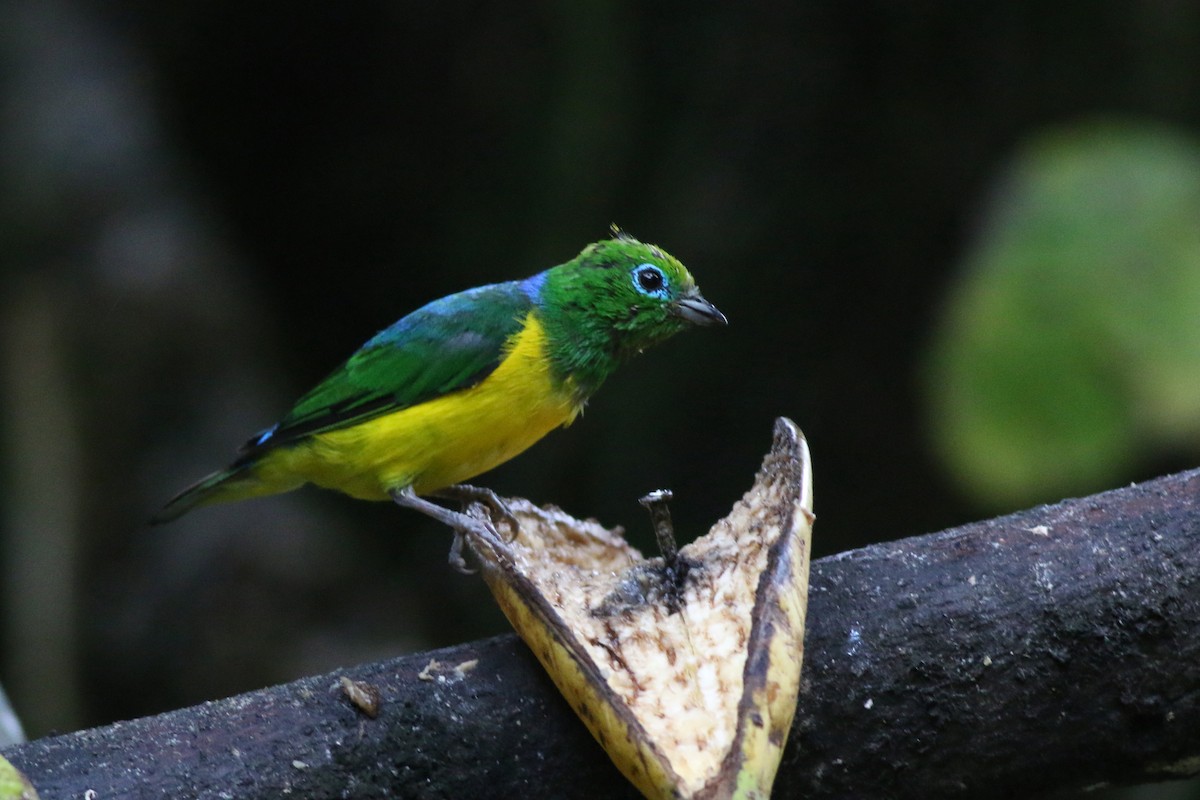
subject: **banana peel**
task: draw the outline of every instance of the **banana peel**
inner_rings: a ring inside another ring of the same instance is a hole
[[[510,542],[486,525],[465,534],[488,585],[511,624],[530,647],[568,702],[617,766],[647,798],[768,798],[793,718],[800,685],[813,516],[811,467],[807,444],[795,424],[782,417],[775,424],[773,445],[748,493],[705,536],[665,557],[645,558],[615,531],[521,499],[507,500],[518,529]],[[467,511],[482,519],[489,513],[480,505]]]

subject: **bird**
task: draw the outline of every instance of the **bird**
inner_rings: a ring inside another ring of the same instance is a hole
[[[689,327],[727,325],[727,317],[702,295],[686,266],[658,246],[641,242],[613,225],[612,238],[587,245],[574,259],[521,280],[480,286],[434,300],[379,332],[304,396],[278,422],[245,442],[230,465],[205,477],[172,498],[150,521],[156,524],[171,521],[198,507],[280,493],[311,484],[365,500],[388,500],[423,513],[459,531],[472,528],[477,519],[427,499],[481,500],[511,519],[503,503],[490,490],[464,483],[525,451],[551,431],[574,421],[595,391],[621,363]]]

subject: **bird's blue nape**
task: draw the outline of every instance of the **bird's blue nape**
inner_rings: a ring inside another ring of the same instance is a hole
[[[541,304],[541,293],[546,280],[546,272],[542,272],[521,281],[519,285],[522,290],[536,306]]]

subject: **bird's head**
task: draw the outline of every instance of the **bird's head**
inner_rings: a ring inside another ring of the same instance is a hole
[[[692,325],[727,325],[726,317],[702,296],[692,276],[681,262],[655,245],[643,243],[615,229],[614,238],[589,245],[574,260],[552,270],[547,276],[545,297],[583,346],[602,346],[610,355],[623,359],[659,342]]]

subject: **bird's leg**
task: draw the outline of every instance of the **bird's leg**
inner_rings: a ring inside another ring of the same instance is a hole
[[[468,568],[462,554],[464,545],[463,536],[464,532],[472,532],[482,537],[499,537],[493,526],[488,522],[461,512],[451,510],[416,495],[410,486],[390,491],[392,498],[397,505],[418,511],[446,525],[454,530],[454,539],[449,557],[450,564],[458,571],[464,574],[474,574],[475,571]]]
[[[513,534],[508,541],[515,537],[519,529],[519,522],[502,498],[489,488],[476,486],[468,484],[454,484],[431,493],[435,496],[446,499],[456,500],[466,505],[472,502],[478,502],[488,507],[491,511],[494,517],[498,516],[509,524]]]

